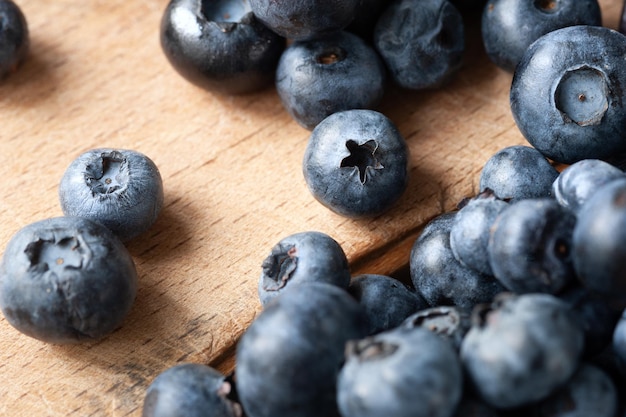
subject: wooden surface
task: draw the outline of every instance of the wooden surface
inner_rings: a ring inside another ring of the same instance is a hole
[[[261,262],[275,243],[287,234],[315,229],[330,234],[342,245],[350,260],[353,273],[395,274],[407,264],[410,247],[424,224],[435,215],[454,208],[463,197],[474,195],[482,163],[503,146],[526,143],[514,124],[507,104],[511,75],[489,63],[480,44],[478,19],[467,19],[468,43],[465,65],[448,86],[435,92],[409,92],[391,88],[379,109],[397,124],[411,148],[409,188],[397,206],[384,216],[369,220],[346,220],[320,206],[308,192],[301,173],[301,160],[309,133],[288,117],[273,89],[242,97],[217,96],[189,85],[167,64],[158,42],[159,22],[167,0],[126,1],[120,0],[24,0],[18,1],[28,20],[32,41],[30,58],[18,72],[0,84],[0,175],[3,191],[0,201],[0,251],[16,231],[30,222],[61,215],[56,188],[65,169],[78,154],[90,148],[106,146],[136,149],[152,158],[162,172],[165,190],[165,207],[155,226],[144,236],[128,244],[141,278],[136,304],[121,329],[97,343],[74,346],[52,346],[21,335],[0,317],[0,416],[139,416],[146,387],[159,372],[183,360],[210,364],[228,373],[233,367],[233,350],[238,338],[260,310],[256,290]],[[601,0],[605,26],[616,27],[621,6],[620,0]]]

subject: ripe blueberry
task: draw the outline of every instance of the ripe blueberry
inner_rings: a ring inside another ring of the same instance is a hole
[[[61,207],[65,215],[84,217],[102,224],[109,228],[123,241],[127,241],[148,230],[156,220],[163,204],[164,197],[162,180],[159,170],[151,159],[136,151],[121,149],[99,148],[87,151],[78,156],[67,168],[61,180],[58,191]]]
[[[30,43],[28,26],[24,14],[16,3],[11,0],[0,0],[0,79],[5,77],[14,72],[25,59],[28,53]]]
[[[101,224],[79,217],[57,217],[35,222],[19,230],[7,244],[0,266],[0,308],[9,323],[24,334],[43,341],[58,344],[74,343],[98,339],[118,328],[130,309],[135,299],[137,288],[137,273],[131,256],[117,237]]]
[[[408,150],[404,139],[393,122],[381,113],[371,110],[347,110],[330,115],[317,125],[312,132],[304,154],[303,167],[304,178],[310,191],[319,202],[331,210],[341,215],[353,218],[378,215],[390,208],[400,197],[406,188],[408,180]]]

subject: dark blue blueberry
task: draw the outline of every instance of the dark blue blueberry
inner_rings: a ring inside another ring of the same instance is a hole
[[[526,405],[546,398],[571,378],[579,365],[584,343],[583,331],[579,325],[576,317],[564,302],[549,294],[532,294],[518,295],[509,294],[499,296],[492,305],[475,309],[473,315],[473,324],[462,343],[460,355],[466,371],[474,387],[487,403],[497,408],[509,409]]]
[[[515,71],[510,92],[510,105],[515,122],[526,139],[545,156],[557,162],[570,164],[583,159],[603,159],[626,149],[626,112],[624,106],[626,99],[626,68],[623,64],[623,52],[626,48],[626,38],[623,34],[605,27],[581,25],[558,29],[542,36],[529,47]]]
[[[491,227],[497,216],[509,204],[495,196],[491,190],[486,190],[473,198],[465,201],[457,213],[450,230],[450,246],[454,256],[459,262],[468,267],[484,274],[493,275],[488,256],[488,244]]]
[[[163,14],[160,29],[160,40],[162,49],[169,62],[180,75],[193,84],[207,90],[231,94],[240,94],[249,93],[271,85],[274,80],[275,71],[279,58],[285,47],[286,41],[262,24],[250,10],[250,6],[246,0],[171,0]]]
[[[500,212],[492,226],[488,246],[489,261],[494,275],[508,290],[518,293],[541,292],[556,294],[565,288],[567,284],[575,280],[575,274],[572,261],[572,234],[576,220],[576,216],[558,204],[554,199],[544,198],[540,199],[526,199],[510,205]]]
[[[580,208],[599,187],[615,179],[622,178],[626,178],[624,172],[610,163],[595,159],[586,159],[577,162],[567,167],[562,171],[554,182],[552,188],[553,195],[559,204],[577,213]]]
[[[102,225],[80,217],[57,217],[35,222],[19,230],[7,244],[0,266],[0,307],[7,321],[22,333],[45,342],[63,344],[95,340],[103,337],[118,328],[130,309],[135,299],[137,288],[137,273],[131,256],[118,238]]]
[[[573,232],[573,256],[574,266],[578,277],[585,287],[593,292],[606,298],[611,304],[621,308],[626,308],[626,178],[612,181],[599,188],[581,208],[578,214],[578,220]]]
[[[248,0],[254,13],[261,21],[275,32],[285,38],[296,40],[310,39],[324,36],[345,28],[355,17],[357,8],[360,4],[360,0]]]
[[[450,247],[450,232],[456,212],[450,212],[441,215],[430,221],[423,230],[413,245],[410,256],[410,273],[412,282],[418,293],[433,307],[445,305],[451,305],[470,310],[477,304],[490,302],[495,295],[505,290],[503,286],[491,276],[482,274],[463,265],[456,260]]]
[[[346,361],[339,375],[338,384],[338,402],[342,417],[379,417],[383,416],[406,417],[450,417],[460,401],[463,389],[463,373],[458,355],[449,343],[433,333],[422,328],[417,327],[412,329],[398,328],[357,341],[349,341],[346,348]]]
[[[409,317],[402,323],[402,326],[407,328],[422,327],[449,340],[457,351],[460,350],[461,343],[471,325],[470,316],[469,311],[455,306],[440,306],[436,307],[432,307],[420,310]]]
[[[408,149],[404,139],[393,122],[381,113],[371,110],[347,110],[330,115],[313,129],[306,148],[303,163],[303,174],[309,190],[318,201],[331,210],[341,215],[354,218],[378,215],[389,209],[400,197],[406,189],[408,178]]]
[[[512,201],[530,198],[546,197],[550,196],[553,182],[558,177],[559,173],[540,152],[533,148],[528,146],[515,145],[501,149],[489,158],[482,168],[479,181],[480,192],[490,189],[500,199]]]
[[[162,180],[159,170],[151,159],[137,151],[122,149],[99,148],[84,152],[71,162],[61,179],[58,191],[61,207],[65,216],[80,216],[100,223],[111,229],[122,241],[127,241],[147,231],[156,220],[162,208],[164,197]]]
[[[388,68],[390,76],[396,84],[404,88],[415,90],[440,87],[461,67],[465,45],[463,18],[455,6],[447,0],[393,0],[380,16],[374,30],[374,45]]]
[[[237,403],[231,400],[229,396],[233,393],[233,384],[220,372],[206,365],[191,363],[183,363],[167,369],[158,375],[147,388],[142,411],[142,417],[241,417],[242,413],[241,406]]]
[[[558,296],[567,303],[578,318],[578,320],[585,333],[585,337],[584,358],[591,358],[599,354],[610,346],[614,330],[621,316],[621,310],[614,309],[603,297],[599,297],[580,285],[573,285]]]
[[[351,278],[350,270],[346,256],[340,245],[331,237],[323,233],[314,231],[308,231],[292,234],[282,239],[272,248],[270,253],[262,263],[262,272],[259,280],[258,293],[261,302],[264,306],[293,283],[310,282],[323,282],[347,289]]]
[[[451,417],[503,417],[499,410],[489,405],[468,389],[464,389],[464,394],[455,412]],[[506,417],[515,417],[506,415]]]
[[[373,274],[363,274],[353,277],[348,288],[348,292],[362,305],[365,312],[368,325],[368,334],[371,335],[397,327],[408,317],[418,311],[429,307],[424,299],[401,282],[388,276]]]
[[[290,44],[281,57],[276,71],[276,88],[283,105],[292,117],[302,126],[310,130],[329,115],[339,111],[354,109],[374,109],[379,103],[384,93],[385,71],[384,65],[376,52],[359,37],[348,32],[340,31],[335,34],[313,40],[297,41]]]
[[[617,389],[609,375],[601,369],[589,364],[583,363],[569,381],[550,396],[532,407],[532,417],[615,417],[618,409],[618,394]]]
[[[237,345],[236,358],[237,369],[236,374],[238,395],[246,415],[253,417],[339,417],[336,400],[336,381],[344,356],[345,345],[348,340],[363,338],[366,333],[364,314],[360,305],[344,290],[329,284],[316,282],[293,285],[267,305],[245,332]]]
[[[27,57],[30,45],[29,32],[27,22],[23,13],[17,4],[11,0],[0,0],[0,79],[1,79],[16,71],[21,64]]]
[[[577,25],[602,25],[601,11],[597,0],[491,0],[484,6],[481,25],[483,43],[488,56],[495,64],[512,73],[530,44],[546,33],[565,27]]]

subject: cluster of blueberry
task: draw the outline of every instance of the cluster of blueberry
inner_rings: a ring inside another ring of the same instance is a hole
[[[242,336],[236,353],[236,379],[199,364],[181,364],[164,371],[147,390],[143,416],[193,415],[217,403],[215,415],[230,416],[442,416],[579,416],[614,417],[623,412],[624,366],[626,359],[626,320],[621,320],[626,304],[626,234],[626,173],[603,160],[625,150],[623,142],[625,124],[622,60],[626,37],[600,26],[599,8],[596,1],[548,1],[518,2],[492,0],[483,5],[483,40],[493,62],[514,72],[510,105],[519,128],[533,146],[513,146],[500,150],[485,163],[480,178],[480,193],[428,223],[414,244],[409,259],[411,287],[384,275],[351,276],[344,252],[333,238],[318,232],[302,232],[280,240],[263,263],[258,292],[264,309]],[[320,118],[304,107],[292,113],[294,118],[317,117],[300,123],[312,130],[303,168],[309,187],[319,201],[341,214],[356,217],[383,210],[343,185],[332,169],[353,168],[344,174],[364,184],[384,167],[405,166],[405,146],[385,117],[370,110],[340,110]],[[277,82],[299,87],[326,70],[323,66],[344,60],[345,49],[325,45],[332,36],[311,40],[305,27],[303,35],[288,35],[296,39],[283,55],[289,66],[300,68],[305,74],[279,67]],[[429,6],[414,14],[409,2],[397,0],[381,16],[398,12],[404,18],[383,24],[394,29],[374,40],[417,29]],[[405,180],[405,168],[377,191],[378,196]],[[213,390],[203,390],[189,381],[210,377]],[[295,93],[280,93],[288,109],[295,109]],[[304,63],[307,56],[316,56],[320,71],[314,72]],[[261,6],[264,13],[274,7],[298,7],[269,1]],[[393,56],[408,40],[387,44]],[[560,172],[549,159],[570,165]],[[519,26],[532,26],[523,40]],[[382,126],[386,140],[381,139],[374,126]],[[257,13],[272,22],[279,17]],[[379,50],[388,71],[390,63]]]
[[[163,203],[163,186],[159,171],[153,161],[143,154],[132,150],[100,148],[84,152],[69,165],[61,179],[58,192],[63,216],[39,220],[20,229],[7,244],[0,265],[0,309],[9,323],[24,334],[46,342],[59,344],[72,343],[98,339],[110,333],[120,325],[134,303],[137,290],[137,274],[133,260],[123,243],[144,233],[156,220]]]

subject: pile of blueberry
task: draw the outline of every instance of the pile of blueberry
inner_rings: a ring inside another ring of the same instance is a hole
[[[600,26],[599,6],[592,0],[496,0],[469,2],[455,1],[469,7],[482,7],[483,41],[493,63],[513,72],[510,100],[513,117],[530,146],[510,146],[487,160],[480,175],[480,192],[429,222],[415,241],[409,259],[410,283],[378,274],[351,276],[345,253],[333,238],[317,231],[298,232],[279,241],[262,264],[257,290],[263,309],[237,344],[235,375],[226,376],[203,364],[183,363],[164,371],[147,387],[142,416],[354,417],[571,416],[618,417],[625,409],[626,367],[626,173],[607,161],[626,150],[626,68],[623,64],[626,36]],[[325,206],[346,217],[370,216],[387,210],[406,188],[408,159],[406,143],[391,120],[374,110],[389,79],[406,89],[437,88],[459,69],[464,48],[462,13],[450,0],[318,0],[171,0],[163,16],[161,30],[162,50],[178,72],[197,86],[230,94],[248,93],[274,82],[286,110],[311,133],[302,169],[311,193]],[[102,337],[118,327],[134,301],[138,280],[133,262],[122,242],[139,236],[155,222],[163,202],[162,180],[153,161],[136,151],[95,148],[73,161],[60,182],[59,195],[64,216],[34,223],[19,230],[6,247],[0,266],[0,306],[9,323],[25,334],[51,343],[70,343]],[[0,0],[0,76],[10,73],[24,59],[28,38],[25,20],[13,2]]]

